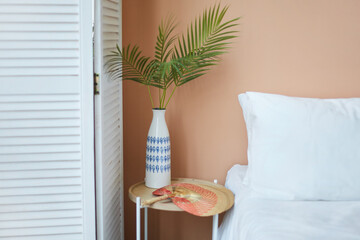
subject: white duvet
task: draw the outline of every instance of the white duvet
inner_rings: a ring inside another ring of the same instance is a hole
[[[227,212],[221,225],[219,231],[219,240],[323,240],[360,240],[360,201],[287,201],[271,200],[255,198],[252,193],[242,182],[244,176],[246,171],[246,166],[235,165],[228,173],[226,182],[226,186],[235,193],[235,203],[233,208]]]

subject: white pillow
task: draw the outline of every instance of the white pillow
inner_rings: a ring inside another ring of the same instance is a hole
[[[248,134],[248,158],[249,164],[248,175],[245,180],[255,192],[266,198],[290,200],[294,199],[305,200],[360,200],[360,98],[334,99],[298,98],[271,94],[249,92],[239,95],[239,101],[242,106]]]

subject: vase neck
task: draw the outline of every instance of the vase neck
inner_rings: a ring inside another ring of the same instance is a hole
[[[166,123],[165,116],[165,109],[153,109],[153,117],[149,132],[150,133],[152,133],[149,135],[156,136],[165,136],[169,135]]]
[[[163,109],[155,109],[151,110],[153,111],[153,118],[163,118],[165,115],[165,111],[167,110]]]
[[[163,123],[166,124],[165,121],[165,111],[167,110],[163,109],[153,109],[153,122]]]

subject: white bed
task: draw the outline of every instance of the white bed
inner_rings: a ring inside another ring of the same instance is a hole
[[[219,230],[219,240],[312,240],[360,240],[360,201],[292,201],[272,200],[262,199],[254,196],[251,190],[246,186],[242,182],[248,166],[235,165],[228,173],[226,182],[226,186],[235,193],[235,203],[233,208],[227,212]]]

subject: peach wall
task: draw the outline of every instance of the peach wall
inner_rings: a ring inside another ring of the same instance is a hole
[[[168,107],[166,115],[172,143],[172,173],[174,177],[190,177],[210,180],[217,178],[224,184],[227,170],[235,163],[246,163],[246,132],[240,107],[237,101],[237,94],[246,91],[257,91],[307,97],[360,97],[360,0],[228,0],[223,2],[231,5],[229,12],[230,17],[242,16],[239,37],[230,53],[224,56],[222,63],[207,75],[179,88]],[[174,12],[179,18],[181,30],[195,16],[201,12],[203,8],[213,4],[214,0],[123,0],[123,44],[136,43],[143,48],[145,54],[152,55],[155,41],[157,25],[168,12]],[[124,85],[124,159],[125,189],[144,178],[145,149],[147,133],[152,116],[151,107],[146,88],[127,81]],[[201,240],[211,238],[211,219],[194,217],[184,213],[174,213],[150,211],[149,239],[163,240],[174,239]],[[135,239],[135,207],[126,197],[125,202],[125,235],[127,240]]]

